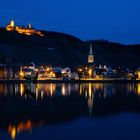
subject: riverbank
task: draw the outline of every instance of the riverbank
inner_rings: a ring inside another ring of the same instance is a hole
[[[60,79],[44,80],[34,80],[36,81],[30,80],[26,80],[22,79],[24,80],[14,79],[0,79],[0,83],[26,83],[30,82],[37,83],[140,83],[140,79],[135,80],[123,79],[118,78],[116,79],[88,79],[72,80],[64,80]]]

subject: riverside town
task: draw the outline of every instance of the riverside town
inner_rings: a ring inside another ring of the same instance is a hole
[[[28,80],[53,81],[97,81],[115,81],[117,80],[136,81],[140,80],[140,68],[138,68],[134,70],[132,70],[128,68],[120,66],[116,67],[113,67],[109,65],[96,64],[96,59],[94,56],[92,43],[90,43],[89,46],[89,53],[87,57],[87,63],[82,65],[78,65],[73,69],[72,70],[69,66],[63,67],[59,66],[45,65],[38,66],[33,62],[29,62],[31,63],[25,65],[5,64],[7,63],[0,64],[0,80],[4,81],[11,80],[24,81]],[[10,32],[15,31],[19,33],[19,34],[30,35],[37,35],[42,37],[45,35],[39,31],[38,31],[31,27],[31,24],[28,24],[26,28],[22,26],[15,26],[14,20],[11,20],[10,24],[6,25],[5,29]]]
[[[0,140],[140,140],[140,20],[139,16],[140,10],[140,0],[125,0],[127,1],[119,0],[114,1],[110,0],[81,0],[68,0],[70,1],[62,0],[23,0],[25,1],[15,0],[11,1],[7,0],[1,0],[0,3]]]

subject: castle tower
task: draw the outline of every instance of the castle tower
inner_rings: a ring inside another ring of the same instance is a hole
[[[91,42],[90,47],[88,58],[88,62],[89,64],[94,63],[94,56],[92,50],[92,44]]]
[[[28,29],[31,29],[31,25],[30,22],[27,26]]]
[[[14,20],[11,20],[10,25],[10,26],[14,28],[15,24],[14,26]]]

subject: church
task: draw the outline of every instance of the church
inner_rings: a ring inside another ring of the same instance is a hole
[[[92,43],[90,43],[90,48],[88,58],[88,64],[93,64],[94,62],[94,57],[92,49]]]
[[[86,65],[79,66],[78,69],[78,73],[81,79],[82,78],[94,78],[96,75],[95,69],[94,58],[92,47],[92,43],[90,43],[89,48],[89,52],[87,61]]]

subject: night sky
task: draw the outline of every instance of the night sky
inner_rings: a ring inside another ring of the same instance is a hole
[[[134,43],[140,43],[140,1],[138,0],[98,0],[26,0],[22,1],[18,0],[0,0],[0,26],[5,26],[9,20],[14,19],[17,25],[26,25],[26,23],[30,23],[34,25],[38,29],[42,29],[61,32],[67,33],[78,37],[84,40],[93,39],[103,39],[123,43],[127,44]]]

